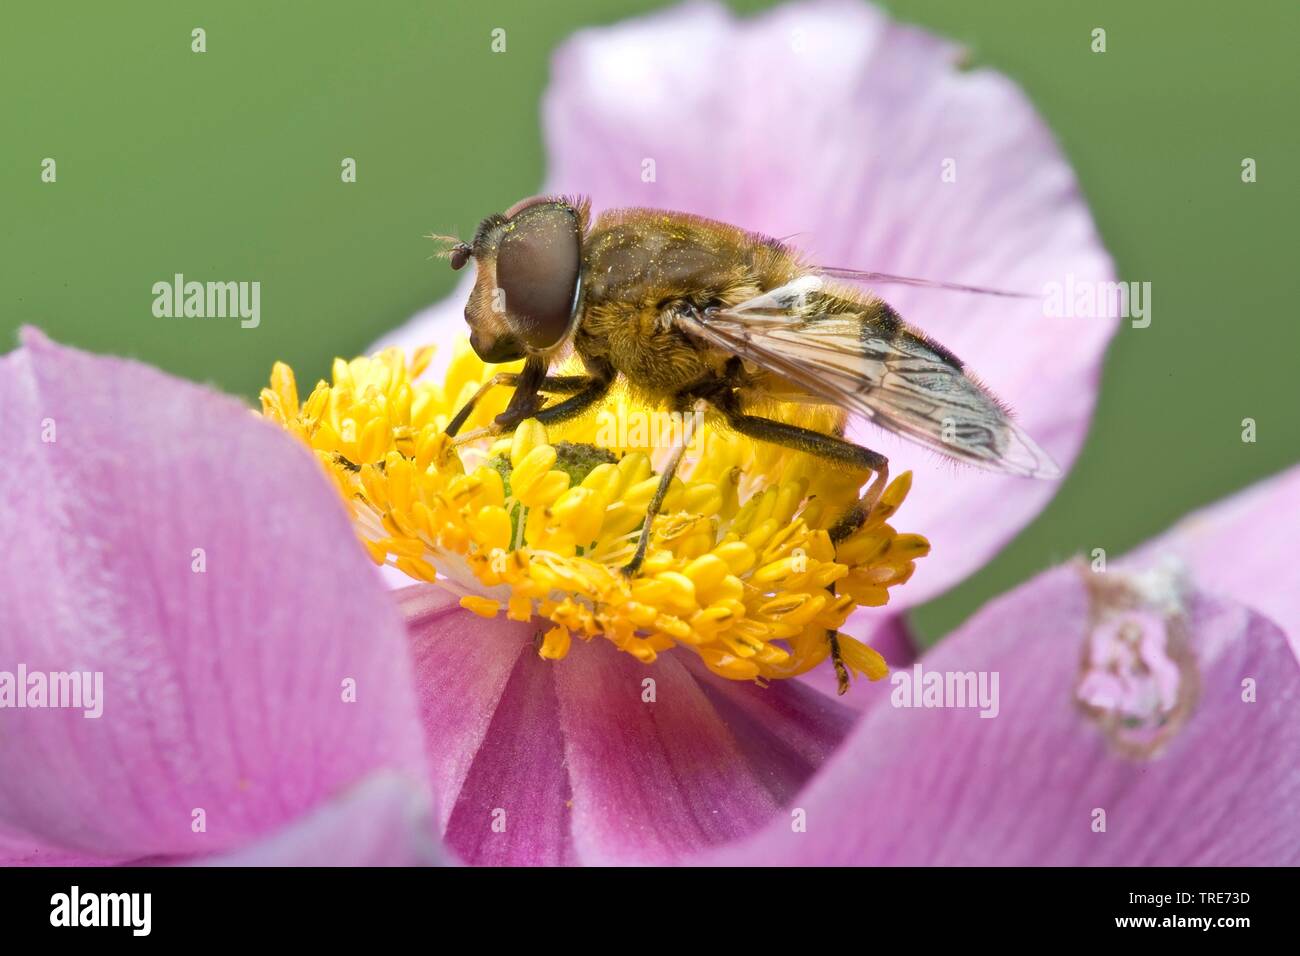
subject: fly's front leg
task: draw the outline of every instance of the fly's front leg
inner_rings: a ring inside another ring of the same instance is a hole
[[[505,410],[494,419],[486,434],[498,434],[511,431],[522,421],[532,416],[542,406],[541,389],[546,377],[547,364],[545,359],[531,354],[526,360],[515,384],[515,389]]]
[[[565,421],[579,416],[604,399],[611,388],[612,378],[599,375],[572,377],[582,379],[582,387],[571,389],[575,394],[557,404],[535,411],[531,417],[535,418],[544,425],[550,425]],[[499,415],[498,422],[502,419]]]
[[[605,397],[614,381],[614,370],[609,366],[588,364],[588,375],[551,377],[545,376],[545,366],[541,358],[529,357],[510,403],[504,412],[496,417],[493,427],[498,434],[512,432],[523,420],[535,418],[544,425],[554,424],[580,415]],[[547,391],[570,392],[570,397],[552,406],[543,408],[539,394]],[[555,384],[557,388],[551,389],[548,384]]]
[[[503,385],[516,386],[520,375],[514,373],[506,373],[502,372],[494,375],[479,388],[452,418],[444,430],[449,437],[455,437],[468,419],[477,405],[492,388]]]
[[[450,437],[455,437],[468,419],[477,405],[492,388],[500,386],[512,386],[518,388],[522,377],[520,373],[508,373],[502,372],[496,374],[481,386],[449,422],[444,431]],[[591,375],[569,375],[567,376],[545,376],[535,390],[540,393],[551,394],[571,394],[584,391],[592,382]]]
[[[537,408],[541,401],[521,403],[518,408],[509,407],[489,425],[461,436],[453,443],[453,447],[476,441],[485,438],[509,434],[525,419],[534,418],[544,425],[552,425],[578,416],[603,399],[610,389],[611,381],[595,376],[564,376],[545,379],[538,392],[572,393],[570,397],[552,406]],[[557,383],[555,388],[551,387],[552,383]]]

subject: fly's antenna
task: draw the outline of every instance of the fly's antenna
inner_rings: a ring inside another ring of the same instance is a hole
[[[431,258],[439,258],[449,260],[452,270],[459,270],[467,263],[472,254],[472,246],[455,236],[429,234],[426,238],[438,243],[443,247],[436,251]]]

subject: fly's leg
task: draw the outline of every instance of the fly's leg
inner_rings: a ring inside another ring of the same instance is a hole
[[[531,400],[521,401],[517,406],[514,402],[490,424],[457,437],[449,447],[456,448],[482,439],[511,434],[522,421],[528,418],[534,418],[544,425],[551,425],[580,415],[602,399],[609,391],[612,381],[596,376],[564,376],[544,379]],[[570,397],[552,406],[539,408],[538,392],[571,392]],[[463,410],[456,418],[467,417],[468,413]],[[448,426],[448,434],[454,434]]]
[[[850,676],[841,654],[838,631],[830,628],[827,632],[830,649],[830,654],[837,680],[837,695],[842,696],[846,694],[850,687]],[[834,586],[830,585],[827,590],[834,594]]]
[[[831,542],[836,543],[849,537],[863,525],[879,497],[888,479],[888,467],[886,462],[862,499],[842,515],[828,531]],[[837,678],[837,693],[842,696],[847,692],[850,686],[850,676],[841,654],[838,631],[830,628],[827,632],[831,658]],[[834,596],[835,586],[832,582],[826,589]]]
[[[457,413],[447,425],[445,432],[449,437],[455,437],[468,419],[477,405],[493,387],[506,386],[518,387],[521,377],[520,373],[508,373],[502,372],[496,374],[481,386]],[[546,376],[537,387],[538,392],[550,394],[572,394],[584,390],[590,382],[590,376],[582,375],[571,375],[567,376]]]
[[[753,439],[772,443],[804,452],[830,461],[873,472],[875,477],[860,501],[838,520],[829,532],[833,541],[844,540],[861,526],[886,486],[889,478],[888,460],[885,456],[841,438],[798,426],[760,417],[726,411],[728,425],[734,430]]]
[[[581,379],[582,383],[580,388],[573,388],[570,397],[554,405],[534,411],[531,416],[544,425],[550,425],[565,421],[583,414],[606,397],[612,384],[612,378],[596,375],[590,376],[573,376],[568,378]],[[501,424],[506,412],[496,420]],[[513,428],[516,422],[507,426]]]
[[[748,437],[801,451],[831,461],[878,473],[887,470],[887,460],[883,455],[838,437],[810,429],[761,417],[732,412],[723,407],[727,423],[734,430]]]
[[[478,389],[451,419],[444,430],[449,437],[455,437],[468,419],[479,402],[495,387],[504,385],[513,386],[517,385],[519,377],[517,373],[497,373],[483,383]]]
[[[545,374],[545,360],[537,356],[529,356],[519,377],[515,392],[505,410],[495,418],[493,426],[497,433],[509,434],[525,419],[535,418],[544,425],[557,423],[580,415],[602,399],[610,389],[614,378],[614,369],[603,364],[587,364],[587,375],[550,377]],[[569,393],[570,397],[552,406],[543,408],[540,393],[549,391],[561,391]],[[548,383],[554,384],[556,388],[549,388]]]
[[[833,542],[842,541],[854,533],[866,520],[887,484],[889,476],[888,461],[883,455],[840,438],[797,426],[760,417],[731,412],[727,416],[728,424],[736,431],[756,440],[765,441],[798,450],[827,460],[874,472],[875,477],[862,499],[837,520],[828,533]],[[827,632],[831,658],[837,678],[838,694],[844,695],[850,687],[850,676],[840,651],[838,631],[830,628]],[[834,595],[834,584],[827,588]]]
[[[703,416],[705,403],[702,399],[695,403],[694,413],[686,418],[679,441],[675,445],[672,453],[661,474],[660,481],[648,506],[635,553],[629,563],[622,568],[622,573],[629,578],[637,573],[645,558],[650,540],[653,522],[663,504],[676,471],[693,439],[695,431]]]

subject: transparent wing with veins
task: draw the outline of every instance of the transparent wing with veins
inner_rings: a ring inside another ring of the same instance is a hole
[[[1039,298],[1037,294],[1004,290],[987,287],[945,282],[929,279],[904,276],[893,274],[836,267],[816,266],[816,271],[819,275],[875,284],[898,284],[922,288],[980,294],[999,297],[1028,299]]]
[[[810,395],[863,416],[886,429],[955,459],[981,468],[1028,477],[1056,478],[1061,471],[1046,453],[1013,421],[1007,408],[965,370],[958,359],[920,333],[903,325],[883,303],[853,304],[821,293],[823,281],[812,274],[734,306],[681,317],[687,332],[778,375]]]

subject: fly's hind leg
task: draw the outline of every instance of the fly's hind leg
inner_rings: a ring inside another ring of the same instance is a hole
[[[727,416],[728,424],[736,431],[756,440],[765,441],[798,450],[830,461],[873,472],[875,477],[863,497],[833,524],[828,533],[833,543],[846,539],[862,526],[888,483],[889,476],[888,461],[883,455],[838,437],[765,418],[729,412]],[[850,687],[850,676],[841,654],[838,631],[830,628],[827,632],[831,660],[837,677],[838,693],[844,695]],[[827,588],[834,595],[834,584]]]
[[[881,454],[841,438],[798,426],[761,417],[729,412],[724,409],[729,427],[748,437],[801,451],[830,461],[873,472],[875,477],[860,501],[846,512],[829,531],[832,541],[839,541],[848,537],[863,524],[886,486],[889,478],[888,459]]]
[[[838,631],[830,628],[827,632],[827,636],[830,647],[830,654],[837,680],[837,695],[842,696],[847,693],[851,685],[849,671],[843,660],[840,648]],[[834,589],[833,585],[827,588],[834,595]]]

